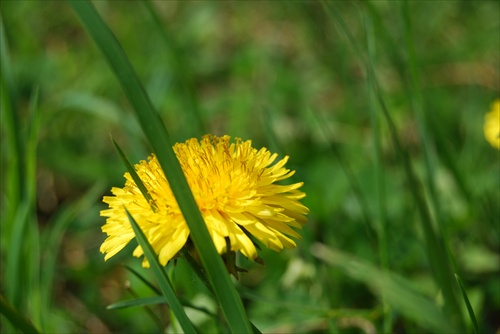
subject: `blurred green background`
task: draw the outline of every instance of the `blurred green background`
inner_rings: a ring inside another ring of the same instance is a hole
[[[329,2],[304,1],[260,2],[205,1],[179,2],[94,1],[95,6],[117,36],[173,139],[179,142],[208,133],[251,139],[253,144],[290,157],[288,167],[297,171],[292,181],[304,181],[305,203],[311,211],[296,250],[278,253],[263,250],[264,267],[241,258],[239,265],[249,270],[237,283],[250,318],[263,333],[320,333],[417,332],[429,329],[397,308],[385,306],[364,279],[354,279],[343,266],[327,266],[310,252],[317,241],[406,278],[419,293],[440,306],[443,298],[433,276],[414,193],[407,180],[401,154],[395,146],[381,106],[371,87],[367,64],[373,67],[382,100],[394,123],[403,148],[421,182],[431,214],[448,249],[455,273],[461,276],[482,333],[500,331],[500,152],[489,146],[482,135],[483,119],[500,90],[500,3],[493,1],[398,2],[394,1]],[[106,237],[99,229],[104,223],[98,212],[106,207],[100,202],[112,186],[123,186],[125,169],[113,147],[110,134],[135,163],[151,153],[118,82],[70,7],[62,1],[2,1],[2,103],[1,294],[8,295],[9,254],[14,246],[29,254],[31,239],[11,237],[20,208],[12,202],[13,131],[29,131],[32,118],[29,107],[35,92],[39,91],[36,161],[36,203],[32,203],[32,225],[40,230],[41,259],[42,285],[38,294],[49,293],[47,328],[52,332],[173,332],[167,307],[106,310],[107,305],[136,296],[147,297],[154,294],[122,265],[126,264],[151,277],[131,255],[132,245],[105,263],[98,247]],[[215,306],[193,273],[180,261],[168,266],[179,294],[211,310]],[[220,330],[212,319],[197,311],[190,315],[205,332]],[[16,129],[6,119],[7,94],[20,123]],[[459,288],[454,287],[466,324],[463,331],[473,331]],[[19,305],[29,317],[38,300],[27,295]],[[38,272],[36,265],[20,257],[21,272]],[[2,316],[2,330],[8,328]]]

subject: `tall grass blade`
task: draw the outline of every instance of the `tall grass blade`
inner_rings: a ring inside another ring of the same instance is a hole
[[[113,144],[123,162],[134,181],[137,186],[141,192],[141,193],[147,201],[151,207],[153,211],[157,210],[155,209],[153,200],[146,187],[138,175],[134,168],[121,149],[117,143],[112,139]]]
[[[29,301],[30,313],[32,321],[43,331],[42,320],[48,316],[45,309],[41,307],[40,264],[40,234],[36,212],[36,179],[37,157],[38,137],[41,121],[38,105],[39,93],[39,89],[37,88],[33,91],[30,103],[27,131],[25,135],[26,139],[26,147],[24,161],[26,162],[25,189],[25,201],[30,204],[30,208],[27,219],[26,243],[25,275],[27,276],[26,297]]]
[[[413,39],[410,15],[407,1],[401,1],[404,23],[405,39],[407,51],[409,76],[410,76],[410,86],[409,95],[413,111],[416,117],[418,126],[425,164],[427,186],[431,200],[430,203],[433,205],[439,218],[440,212],[439,199],[437,195],[435,181],[434,170],[436,169],[434,153],[431,148],[431,136],[427,128],[427,118],[424,110],[423,101],[420,89],[420,81],[418,67]],[[438,224],[440,224],[440,219],[437,219]]]
[[[252,330],[241,301],[233,285],[222,261],[214,246],[203,219],[192,194],[176,156],[172,148],[172,143],[161,119],[152,104],[122,48],[109,28],[96,11],[89,1],[70,0],[70,3],[96,44],[102,52],[125,92],[135,112],[143,130],[151,145],[165,174],[190,230],[190,236],[197,249],[220,305],[232,331],[237,332],[251,332]]]
[[[152,247],[141,229],[129,212],[126,210],[127,215],[132,226],[137,240],[143,251],[151,267],[151,269],[157,280],[161,290],[177,320],[185,333],[197,333],[187,316],[181,304],[174,291],[169,278],[164,270],[164,268],[160,263]]]
[[[131,300],[128,300],[117,302],[107,306],[106,309],[111,310],[116,309],[120,309],[145,306],[159,304],[167,304],[167,302],[164,296],[154,296],[156,297],[151,297],[139,298]]]
[[[413,198],[420,216],[420,220],[423,230],[426,243],[426,249],[427,257],[431,267],[434,278],[442,292],[445,300],[445,307],[451,320],[461,327],[463,322],[461,314],[453,288],[452,264],[448,252],[446,242],[443,235],[435,230],[436,223],[432,215],[423,192],[423,188],[412,166],[410,156],[399,138],[398,132],[386,105],[376,76],[373,75],[373,88],[385,119],[389,128],[391,139],[402,163],[408,184],[408,188]],[[323,2],[324,6],[329,14],[334,18],[340,29],[346,36],[352,45],[358,57],[368,71],[373,74],[374,70],[367,60],[365,55],[352,35],[342,17],[332,6],[332,2]]]
[[[428,133],[431,133],[435,139],[433,143],[436,147],[437,153],[441,162],[449,169],[453,176],[462,195],[469,201],[472,196],[470,186],[464,176],[464,171],[462,171],[457,159],[453,155],[453,149],[444,131],[443,127],[438,121],[434,113],[426,113],[426,117],[429,126]],[[403,48],[399,47],[397,43],[392,39],[387,28],[384,23],[388,20],[384,20],[375,6],[373,1],[365,0],[364,5],[370,16],[373,20],[378,31],[378,38],[384,46],[384,53],[389,56],[391,60],[397,70],[398,78],[405,86],[405,90],[411,90],[404,76],[407,72],[407,65],[402,52]]]
[[[420,81],[412,30],[410,13],[408,1],[401,2],[408,57],[408,63],[411,85],[410,96],[417,120],[424,154],[424,158],[427,177],[426,178],[427,187],[430,199],[428,202],[426,210],[433,210],[435,219],[431,216],[429,221],[421,222],[425,224],[435,223],[425,229],[429,230],[432,229],[430,233],[426,233],[426,238],[438,240],[427,240],[428,244],[432,245],[436,242],[436,248],[431,250],[430,257],[437,257],[438,262],[434,267],[435,274],[444,296],[445,300],[445,306],[448,310],[449,314],[454,314],[456,318],[455,320],[463,324],[463,320],[455,293],[453,290],[454,283],[453,276],[453,264],[450,260],[450,253],[448,249],[448,240],[446,229],[442,224],[443,217],[438,194],[436,189],[434,172],[435,168],[435,163],[434,152],[431,147],[430,142],[431,136],[427,129],[427,118],[423,106],[422,98],[420,90]],[[440,254],[434,254],[437,250]]]
[[[374,73],[370,70],[367,75],[367,87],[369,99],[370,118],[372,131],[372,137],[374,156],[374,174],[376,187],[377,201],[377,212],[376,210],[378,244],[380,263],[381,268],[386,269],[389,267],[388,258],[388,242],[386,233],[387,229],[386,222],[385,176],[382,167],[383,164],[381,155],[382,149],[380,131],[379,117],[376,108],[376,98],[372,88],[374,77]],[[368,53],[368,61],[371,69],[375,69],[375,41],[372,22],[370,15],[365,15],[364,23],[366,35],[366,41]],[[384,311],[383,332],[388,333],[392,332],[392,313],[390,308],[384,297],[382,297]]]
[[[194,260],[188,252],[184,250],[181,250],[181,256],[187,261],[190,266],[197,274],[202,283],[215,295],[213,290],[207,277],[205,271],[199,264],[196,260]],[[150,203],[152,203],[152,199],[147,191],[145,186],[133,167],[132,166],[117,143],[113,140],[114,145],[132,177],[140,189],[144,197],[149,198],[145,196],[148,195],[151,200]],[[127,266],[127,268],[154,291],[161,295],[161,292],[153,285],[139,273],[132,268]],[[181,304],[197,309],[201,309],[184,300]],[[250,322],[254,333],[261,333],[254,324]],[[182,301],[181,297],[178,299]]]
[[[25,234],[31,206],[29,202],[24,201],[18,206],[18,210],[13,220],[13,228],[7,260],[5,273],[6,287],[6,296],[15,308],[22,309],[23,305],[22,304],[24,292],[21,288],[26,285],[26,277],[21,274],[21,266],[26,263],[22,259],[22,254],[24,250],[23,245],[26,245],[23,241]]]
[[[363,193],[359,182],[349,163],[344,159],[342,157],[337,148],[328,141],[327,145],[341,168],[360,207],[366,231],[370,240],[375,242],[376,233],[371,223],[371,215],[366,198]],[[323,133],[325,137],[331,137],[331,130],[328,126],[327,120],[317,113],[316,113],[309,109],[310,114],[314,119],[319,131]]]
[[[2,220],[1,233],[10,236],[7,240],[8,246],[5,281],[7,297],[15,308],[34,314],[36,323],[40,323],[41,311],[39,307],[39,235],[36,220],[35,208],[36,160],[38,133],[40,122],[38,110],[38,93],[36,89],[31,98],[27,122],[21,122],[16,105],[16,97],[15,86],[3,23],[0,18],[1,80],[1,122],[7,138],[6,181],[5,197],[2,196]]]
[[[134,225],[131,221],[137,240],[141,246],[147,258],[151,265],[151,268],[160,286],[161,291],[164,296],[163,300],[168,302],[174,314],[177,318],[181,326],[184,331],[195,331],[190,322],[175,293],[169,278],[166,274],[162,265],[158,261],[156,254],[144,235],[141,230],[141,237],[136,233],[138,233],[134,219]],[[132,165],[116,142],[113,139],[113,143],[116,149],[132,178],[143,195],[147,200],[151,206],[151,209],[154,210],[154,205],[153,200],[146,187]],[[155,264],[151,264],[150,257],[154,257]],[[145,246],[150,254],[150,256],[146,255],[146,251]],[[147,245],[143,246],[143,245],[146,239]],[[131,218],[127,211],[127,215]],[[144,277],[140,276],[141,280]]]
[[[2,70],[1,73],[4,83],[7,87],[7,89],[14,98],[15,100],[16,92],[16,87],[11,68],[9,49],[2,16],[0,14],[0,65]]]
[[[0,294],[0,313],[5,316],[5,318],[9,320],[13,325],[24,333],[39,333],[38,329],[25,317],[6,300],[3,295]]]
[[[12,72],[8,45],[2,18],[0,14],[0,103],[1,101],[0,114],[1,120],[0,125],[5,135],[6,148],[2,154],[8,153],[8,157],[1,157],[5,160],[5,184],[3,185],[5,194],[2,198],[0,214],[4,223],[0,224],[0,230],[2,234],[11,236],[13,227],[14,218],[18,209],[22,194],[23,182],[22,178],[24,166],[22,161],[23,155],[23,146],[21,140],[22,133],[16,106],[16,97],[15,86]]]
[[[200,110],[197,98],[196,99],[192,75],[184,57],[182,57],[180,51],[172,34],[166,29],[164,24],[159,16],[150,0],[144,0],[142,1],[152,18],[157,32],[160,33],[163,43],[167,51],[170,68],[179,86],[180,94],[182,94],[182,101],[189,117],[187,126],[193,128],[194,135],[197,136],[207,133],[207,128]]]
[[[160,290],[153,284],[141,274],[130,266],[126,265],[125,268],[135,275],[135,276],[147,286],[154,292],[159,295],[163,294],[162,293],[161,290]]]
[[[458,331],[450,320],[435,303],[413,289],[411,283],[393,273],[386,271],[384,272],[372,265],[359,259],[328,247],[322,244],[317,243],[312,246],[312,251],[313,255],[330,265],[338,268],[352,278],[358,280],[371,288],[379,297],[383,296],[390,305],[410,319],[414,320],[420,325],[431,331],[443,333],[455,333]]]
[[[465,304],[468,312],[469,317],[473,326],[474,332],[476,334],[480,333],[479,328],[476,317],[471,304],[468,297],[463,283],[459,276],[455,273],[455,277],[462,295]]]

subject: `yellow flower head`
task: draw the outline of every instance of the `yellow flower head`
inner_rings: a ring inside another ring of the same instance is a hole
[[[231,251],[239,251],[248,258],[254,259],[258,257],[256,247],[248,235],[250,234],[267,247],[276,251],[296,247],[295,242],[289,237],[300,238],[299,234],[292,228],[301,228],[306,221],[305,215],[310,211],[298,201],[306,195],[298,190],[303,184],[302,182],[289,185],[279,185],[274,182],[290,178],[295,173],[284,167],[288,159],[287,156],[271,166],[277,157],[265,148],[258,150],[251,147],[251,141],[244,141],[237,139],[235,143],[230,143],[230,136],[219,137],[207,135],[200,141],[194,138],[173,147],[217,250],[221,254]],[[188,240],[190,232],[157,159],[153,153],[147,161],[142,161],[134,167],[152,198],[152,203],[148,203],[133,180],[129,173],[125,173],[126,182],[124,188],[112,188],[113,196],[105,196],[103,201],[109,205],[109,209],[101,211],[101,216],[108,217],[102,229],[108,236],[100,248],[106,260],[115,255],[129,243],[135,236],[125,211],[124,207],[129,211],[143,231],[157,254],[162,265],[166,265],[168,261],[175,257]],[[133,256],[140,257],[144,253],[139,245],[133,252]],[[143,265],[149,266],[144,258]]]
[[[485,115],[484,130],[484,134],[487,141],[495,148],[500,149],[500,99],[497,99],[492,103],[490,112]]]

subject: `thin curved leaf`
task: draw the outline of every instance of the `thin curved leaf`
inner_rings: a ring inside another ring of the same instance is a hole
[[[158,304],[167,304],[167,301],[166,301],[164,296],[156,296],[154,297],[149,297],[133,299],[132,300],[128,300],[117,302],[107,306],[106,309],[110,310],[115,309],[119,309],[144,306]]]
[[[164,267],[160,264],[155,252],[141,229],[129,212],[125,209],[130,222],[133,228],[136,238],[144,253],[151,267],[151,269],[157,280],[164,297],[167,300],[172,311],[176,317],[184,332],[189,333],[197,333],[187,316],[180,302],[175,293],[169,278],[164,270]]]

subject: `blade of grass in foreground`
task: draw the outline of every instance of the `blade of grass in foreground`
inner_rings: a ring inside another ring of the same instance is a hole
[[[123,162],[134,181],[137,186],[141,192],[141,193],[150,205],[152,210],[155,210],[153,200],[147,189],[140,178],[136,172],[134,168],[123,152],[118,144],[112,139],[113,144],[119,155],[122,161]]]
[[[354,257],[332,249],[322,244],[317,243],[312,246],[312,253],[317,257],[326,263],[341,269],[344,273],[352,278],[360,281],[367,285],[380,297],[384,297],[389,304],[410,319],[432,331],[442,333],[456,333],[457,329],[452,324],[446,316],[435,303],[414,290],[409,282],[398,276],[389,272],[383,272],[372,265]]]
[[[186,180],[178,160],[172,148],[173,144],[161,119],[152,104],[122,48],[109,28],[89,1],[68,0],[97,46],[102,52],[125,92],[135,112],[140,124],[154,151],[163,170],[190,230],[190,235],[197,249],[214,291],[224,314],[232,331],[248,333],[252,331],[241,300],[227,273],[222,260],[216,250],[209,233]]]
[[[138,225],[136,226],[134,219],[134,224],[132,224],[136,237],[137,240],[143,249],[146,256],[146,248],[153,258],[155,263],[151,263],[150,257],[147,257],[153,272],[159,284],[164,297],[171,307],[174,314],[184,331],[194,331],[190,322],[182,307],[180,302],[175,293],[169,278],[164,271],[163,267],[158,261],[153,249],[150,245],[142,231],[139,231],[141,236],[138,235]],[[153,200],[146,187],[129,161],[117,143],[112,139],[114,146],[132,178],[143,195],[150,205],[152,210],[155,210]],[[132,223],[132,219],[127,210],[127,214]],[[146,241],[147,245],[144,244]]]
[[[152,247],[141,229],[129,212],[125,209],[129,220],[133,228],[136,238],[144,253],[151,267],[151,269],[157,280],[161,290],[176,318],[185,333],[197,333],[187,316],[182,306],[175,293],[168,277],[160,263]]]
[[[131,176],[145,198],[151,203],[153,201],[151,196],[148,192],[147,189],[135,170],[134,168],[125,155],[118,144],[113,140],[112,140],[115,147],[119,155],[126,167]],[[214,293],[212,288],[207,278],[205,273],[200,266],[191,256],[187,251],[181,249],[181,256],[187,261],[190,266],[197,274],[202,283],[206,286],[211,293]],[[161,294],[154,286],[141,275],[130,267],[126,267],[154,291]],[[179,297],[179,299],[183,305],[188,306],[195,309],[199,309],[199,308],[186,301],[182,301]],[[260,331],[255,327],[253,323],[249,323],[252,327],[254,333],[260,333]],[[152,207],[153,211],[154,209],[153,205]],[[169,281],[168,284],[172,284]]]
[[[460,290],[469,315],[469,317],[472,323],[474,331],[475,334],[479,333],[479,328],[473,309],[468,297],[464,286],[462,281],[459,276],[456,273],[455,276]]]

